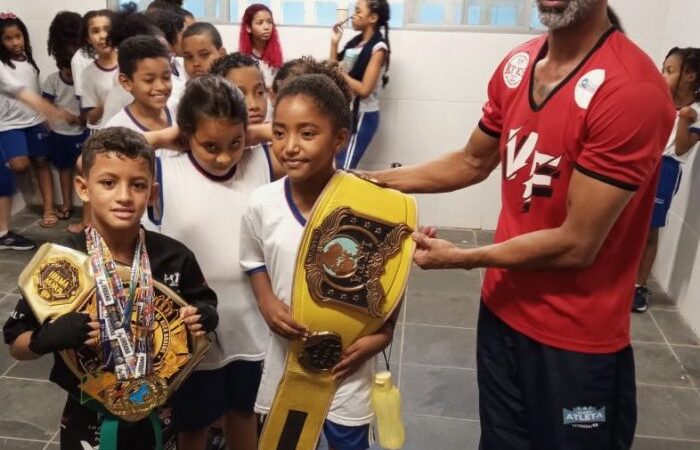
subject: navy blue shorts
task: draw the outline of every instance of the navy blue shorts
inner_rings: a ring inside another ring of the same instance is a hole
[[[324,435],[330,446],[336,450],[367,450],[370,446],[370,424],[358,426],[346,426],[337,424],[330,421],[326,420],[323,427]]]
[[[557,349],[537,342],[511,328],[496,316],[482,303],[479,314],[477,333],[477,372],[481,426],[479,450],[627,450],[631,448],[636,426],[636,391],[634,358],[631,346],[612,354],[588,354]]]
[[[657,190],[654,201],[654,207],[651,228],[659,228],[663,227],[667,224],[668,216],[673,198],[679,188],[682,175],[681,167],[679,162],[670,156],[663,156],[660,165],[660,175]]]
[[[49,152],[47,142],[48,135],[49,131],[45,124],[41,124],[25,128],[8,130],[0,132],[0,149],[2,150],[3,164],[15,157],[25,156],[33,158],[47,156]]]
[[[16,189],[15,175],[4,162],[0,162],[0,197],[6,197],[11,196],[15,193]]]
[[[262,361],[234,361],[219,369],[195,371],[191,375],[173,395],[173,419],[174,427],[179,431],[195,431],[209,426],[230,410],[252,413],[262,374]]]
[[[82,145],[89,135],[88,129],[79,135],[65,135],[53,132],[49,133],[48,141],[49,151],[49,157],[52,164],[58,169],[69,169],[74,168],[78,157],[82,150]]]
[[[357,167],[361,159],[371,143],[373,138],[377,131],[379,126],[379,111],[371,112],[359,112],[358,117],[357,132],[351,136],[347,146],[336,156],[336,167],[343,170],[354,169]]]

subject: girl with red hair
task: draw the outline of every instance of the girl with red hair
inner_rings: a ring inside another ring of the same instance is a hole
[[[239,41],[239,52],[254,57],[258,62],[264,77],[267,88],[271,87],[276,72],[281,67],[283,62],[281,46],[276,26],[273,19],[271,10],[263,4],[252,4],[245,11],[241,21]]]

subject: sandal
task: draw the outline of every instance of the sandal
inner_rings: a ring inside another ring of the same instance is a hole
[[[73,209],[72,207],[61,207],[56,213],[58,219],[63,220],[68,220],[72,217]]]
[[[50,210],[52,211],[47,211],[43,213],[42,218],[39,224],[42,228],[52,228],[56,226],[58,221],[58,216],[56,210]]]

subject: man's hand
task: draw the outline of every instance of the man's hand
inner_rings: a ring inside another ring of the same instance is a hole
[[[303,325],[295,321],[292,317],[288,306],[278,299],[274,298],[270,298],[260,302],[260,308],[262,316],[272,331],[281,336],[287,339],[294,339],[302,337],[308,333],[308,329]]]
[[[460,263],[457,258],[457,253],[462,250],[457,247],[448,241],[436,238],[436,232],[435,228],[429,227],[423,227],[418,231],[414,232],[411,237],[416,242],[417,246],[414,256],[414,262],[423,269],[440,269],[461,267],[464,268],[472,268]]]

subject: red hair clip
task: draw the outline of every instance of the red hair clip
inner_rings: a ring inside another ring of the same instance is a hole
[[[6,12],[8,13],[0,13],[0,19],[17,19],[17,17],[14,13],[10,12]]]

